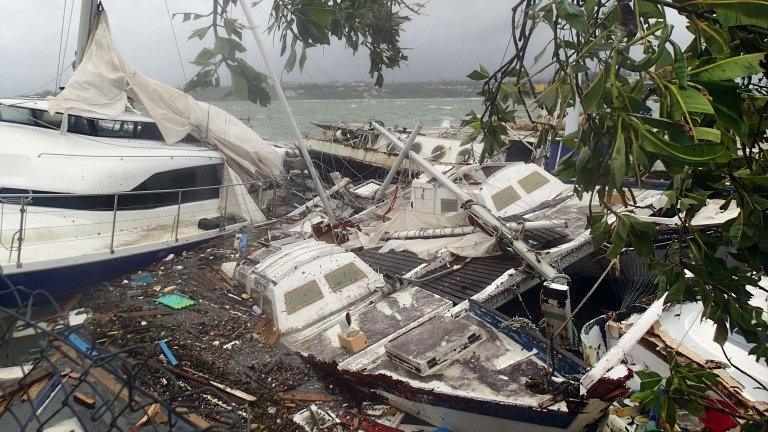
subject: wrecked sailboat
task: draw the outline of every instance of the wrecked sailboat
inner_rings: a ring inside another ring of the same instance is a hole
[[[236,276],[260,303],[262,312],[270,317],[283,342],[315,365],[355,386],[378,394],[388,403],[433,424],[446,426],[455,431],[482,431],[521,427],[531,430],[583,430],[600,418],[612,399],[625,393],[624,383],[633,375],[626,368],[612,369],[606,378],[580,389],[578,381],[569,380],[574,374],[584,374],[586,365],[568,352],[555,347],[554,371],[548,370],[547,342],[538,332],[511,324],[509,319],[474,299],[454,307],[450,301],[415,284],[395,289],[357,255],[340,247],[315,240],[299,240],[263,249],[238,268]]]
[[[383,179],[398,157],[399,149],[382,136],[380,132],[369,124],[360,124],[338,125],[315,123],[323,132],[323,137],[318,139],[307,136],[304,141],[313,161],[319,169],[328,173],[338,172],[356,182],[375,179]],[[437,164],[452,165],[456,164],[461,165],[472,163],[480,159],[481,146],[469,144],[462,145],[461,139],[429,135],[417,133],[411,146],[411,151],[420,154]],[[400,168],[401,172],[418,172],[421,168],[409,161],[405,161]],[[403,140],[413,132],[404,128],[393,129]]]

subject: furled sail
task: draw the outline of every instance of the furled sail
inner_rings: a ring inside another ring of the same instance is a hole
[[[222,109],[205,102],[198,101],[188,94],[146,76],[122,58],[114,45],[106,12],[101,10],[82,61],[64,90],[51,101],[49,111],[87,116],[97,114],[103,116],[114,117],[125,111],[128,96],[140,103],[158,126],[166,143],[172,144],[191,134],[199,139],[212,145],[223,154],[227,167],[225,180],[230,183],[239,183],[278,178],[282,172],[283,151],[263,140],[256,132]],[[230,197],[235,196],[244,217],[253,221],[265,219],[245,188],[241,186]]]

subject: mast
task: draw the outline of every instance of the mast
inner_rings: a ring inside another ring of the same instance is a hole
[[[99,7],[100,0],[82,0],[81,4],[79,24],[78,43],[77,43],[75,63],[73,69],[76,69],[77,67],[82,61],[95,21]]]
[[[306,147],[303,142],[303,138],[286,98],[279,80],[274,71],[258,34],[257,28],[246,0],[241,0],[240,5],[261,55],[268,75],[281,102],[297,140],[296,146],[298,147],[307,165],[307,169],[311,176],[327,216],[331,223],[337,222],[334,212],[322,183],[316,170]]]
[[[505,241],[507,246],[522,258],[546,281],[561,283],[567,283],[567,277],[549,264],[541,259],[520,239],[518,234],[511,230],[505,223],[483,206],[473,200],[469,193],[459,187],[455,184],[439,170],[419,155],[410,150],[409,159],[418,165],[438,182],[451,191],[460,201],[460,206],[479,220],[493,229]],[[404,145],[396,136],[378,124],[373,123],[374,127],[387,139],[402,149]]]

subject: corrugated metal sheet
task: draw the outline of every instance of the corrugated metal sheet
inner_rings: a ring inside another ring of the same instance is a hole
[[[524,266],[523,260],[518,257],[505,255],[467,259],[458,257],[448,264],[435,269],[413,281],[414,285],[439,295],[453,302],[458,303],[478,293],[508,270],[512,268],[519,268]],[[378,249],[369,249],[354,252],[377,272],[385,273],[395,276],[402,276],[425,261],[410,252],[396,252],[378,253]],[[456,269],[449,271],[449,266]]]

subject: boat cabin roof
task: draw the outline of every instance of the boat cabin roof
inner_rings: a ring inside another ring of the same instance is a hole
[[[270,302],[269,309],[274,324],[283,334],[303,329],[319,320],[344,311],[354,303],[378,293],[384,286],[383,277],[370,268],[366,263],[354,254],[338,246],[314,240],[301,240],[275,249],[264,249],[251,257],[259,262],[251,268],[250,273],[259,283],[255,284],[261,295]]]
[[[50,99],[30,98],[6,98],[4,99],[0,99],[0,104],[3,105],[14,106],[24,108],[48,111]],[[108,120],[127,121],[151,123],[156,123],[150,117],[134,112],[127,110],[117,116],[113,117],[108,117],[95,114],[86,116],[85,117],[96,119]]]

